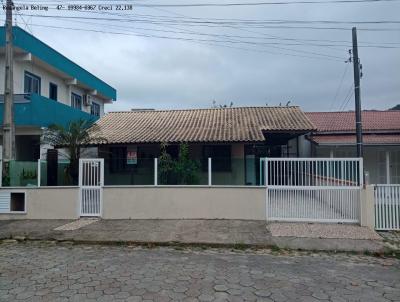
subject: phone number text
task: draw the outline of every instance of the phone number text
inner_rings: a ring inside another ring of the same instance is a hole
[[[105,5],[94,5],[90,4],[81,5],[71,4],[69,5],[57,5],[56,9],[60,10],[64,10],[85,11],[116,11],[133,10],[133,5],[127,4],[123,4],[119,5],[115,4]]]

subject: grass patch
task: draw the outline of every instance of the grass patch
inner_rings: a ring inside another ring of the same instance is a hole
[[[279,247],[275,245],[271,246],[271,251],[277,253],[282,251],[283,250]]]
[[[233,245],[233,249],[236,250],[238,250],[243,251],[248,249],[249,247],[249,246],[243,243],[236,243]]]

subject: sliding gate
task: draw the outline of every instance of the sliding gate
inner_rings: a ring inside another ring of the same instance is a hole
[[[79,159],[79,180],[80,216],[101,216],[102,208],[102,194],[104,178],[104,159]]]
[[[360,219],[360,197],[363,184],[363,164],[362,159],[354,158],[265,158],[265,179],[267,187],[267,202],[266,206],[267,220],[288,221],[329,222],[357,223]]]

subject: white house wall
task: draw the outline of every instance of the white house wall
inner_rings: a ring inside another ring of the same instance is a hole
[[[389,183],[396,184],[400,183],[400,155],[400,146],[364,146],[364,170],[369,176],[368,182],[371,184],[384,184]],[[329,157],[333,154],[333,157],[356,157],[356,146],[315,146],[315,157]],[[387,163],[387,155],[389,158],[389,163]],[[389,175],[388,173],[387,166],[389,166]]]
[[[47,70],[31,61],[22,61],[14,60],[14,94],[24,94],[24,72],[27,71],[41,78],[41,95],[49,99],[49,84],[53,83],[57,85],[58,102],[71,106],[71,93],[73,92],[82,96],[87,93],[83,88],[75,85],[67,85],[64,80],[64,79]],[[100,105],[100,116],[104,115],[104,101],[93,95],[92,100]],[[4,59],[4,55],[0,59],[0,70],[5,70]],[[89,113],[90,113],[91,106],[86,106],[82,103],[82,110]],[[4,83],[4,72],[0,72],[0,83]],[[0,85],[0,94],[4,94],[4,85]]]

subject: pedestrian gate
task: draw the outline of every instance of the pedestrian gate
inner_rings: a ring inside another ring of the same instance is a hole
[[[266,202],[267,220],[288,221],[337,222],[357,223],[360,219],[360,205],[361,191],[363,184],[363,168],[362,159],[356,158],[265,158],[265,164]]]
[[[79,159],[79,186],[80,208],[80,216],[101,216],[102,212],[102,204],[104,176],[104,159]]]

